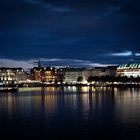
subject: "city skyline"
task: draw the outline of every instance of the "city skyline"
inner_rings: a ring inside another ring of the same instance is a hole
[[[140,26],[139,28],[140,20],[140,13],[139,6],[140,2],[136,0],[99,0],[75,0],[67,1],[62,0],[58,2],[57,0],[52,1],[50,0],[17,0],[13,1],[9,0],[0,1],[0,14],[1,18],[0,27],[0,37],[1,39],[0,44],[1,48],[0,55],[0,62],[1,66],[7,66],[12,67],[19,66],[25,68],[23,69],[34,67],[37,60],[41,59],[42,63],[47,66],[62,66],[66,65],[86,67],[99,66],[103,66],[115,64],[138,62],[140,57],[139,44],[140,46],[139,36]]]

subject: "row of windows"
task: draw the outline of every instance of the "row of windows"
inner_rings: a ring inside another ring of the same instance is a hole
[[[2,75],[4,76],[0,76],[0,78],[4,78],[6,77],[9,78],[7,77],[12,78],[16,76],[13,75]]]

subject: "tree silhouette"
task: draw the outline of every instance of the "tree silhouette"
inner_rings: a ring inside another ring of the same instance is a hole
[[[80,76],[77,78],[77,82],[83,82],[83,78],[84,77]]]

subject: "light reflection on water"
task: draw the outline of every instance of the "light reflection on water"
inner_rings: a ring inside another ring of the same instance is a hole
[[[124,127],[129,126],[130,126],[132,127],[127,129],[135,129],[139,130],[140,122],[140,89],[136,89],[132,88],[133,89],[128,89],[120,90],[117,95],[116,93],[115,100],[115,108],[116,114],[114,116],[119,123],[121,121]]]
[[[104,136],[108,135],[119,139],[122,138],[127,138],[125,139],[133,138],[137,139],[140,135],[139,133],[140,129],[140,89],[131,88],[124,88],[120,89],[114,88],[106,88],[76,87],[49,87],[45,88],[21,88],[18,93],[0,93],[0,129],[4,134],[5,130],[10,132],[8,133],[13,133],[13,131],[19,131],[19,134],[23,135],[24,130],[25,126],[27,130],[26,135],[34,135],[34,131],[38,132],[37,134],[47,135],[51,134],[62,135],[62,131],[63,132],[68,135],[72,135],[76,134],[90,136],[90,138],[92,134],[99,136],[101,132]],[[110,131],[110,134],[107,132]],[[118,131],[118,133],[114,132]]]

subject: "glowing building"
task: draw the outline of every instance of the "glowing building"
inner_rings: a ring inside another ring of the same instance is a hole
[[[27,75],[23,69],[21,68],[7,68],[3,67],[1,68],[0,69],[0,81],[4,84],[11,84],[15,82],[24,81],[22,80],[27,80]]]
[[[32,80],[40,81],[43,82],[47,82],[52,83],[56,81],[57,77],[57,69],[53,67],[33,67],[35,68],[31,69]]]
[[[85,80],[84,77],[84,70],[81,68],[68,68],[66,69],[65,70],[64,76],[65,78],[64,79],[65,83],[76,83],[78,78],[79,77],[83,77],[83,80]]]
[[[130,76],[136,77],[140,76],[140,64],[136,63],[132,64],[124,64],[120,65],[117,69],[117,76],[123,76],[132,77]]]

